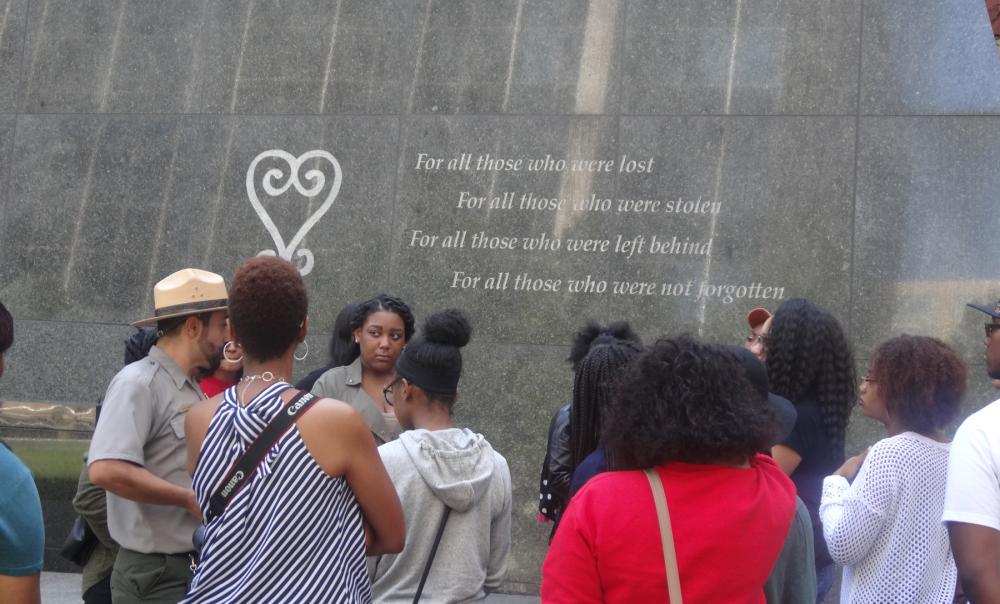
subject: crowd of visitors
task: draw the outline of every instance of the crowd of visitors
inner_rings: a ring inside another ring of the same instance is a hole
[[[292,386],[292,366],[308,356],[308,292],[296,268],[277,257],[255,257],[239,266],[228,289],[222,276],[192,268],[176,272],[155,285],[153,313],[126,342],[125,365],[107,386],[73,505],[79,516],[63,553],[82,565],[84,602],[469,602],[501,587],[511,549],[512,485],[508,462],[481,433],[455,424],[465,348],[475,331],[465,313],[452,309],[431,313],[419,331],[409,305],[386,293],[345,306],[336,319],[325,364]],[[833,314],[806,299],[789,299],[773,311],[757,307],[748,313],[745,345],[710,344],[688,335],[663,335],[645,346],[627,323],[587,324],[573,336],[568,360],[574,374],[571,398],[551,418],[539,485],[538,520],[553,523],[540,586],[542,602],[727,602],[805,604],[823,601],[842,568],[840,602],[1000,603],[1000,400],[969,416],[949,443],[948,427],[958,415],[967,387],[967,368],[953,348],[934,337],[901,335],[878,344],[859,383],[848,338]],[[6,446],[0,449],[0,594],[3,602],[38,602],[44,536],[39,497],[29,471]],[[848,458],[845,444],[848,419],[855,408],[885,428],[885,438]],[[968,305],[991,316],[985,327],[986,370],[1000,380],[1000,302],[994,307]],[[0,376],[14,335],[13,318],[0,303]]]

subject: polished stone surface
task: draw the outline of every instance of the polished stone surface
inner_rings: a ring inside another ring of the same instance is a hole
[[[853,331],[859,349],[871,349],[878,342],[898,332],[936,335],[956,345],[969,359],[981,362],[983,330],[982,325],[989,317],[964,305],[969,302],[991,306],[1000,296],[1000,268],[997,264],[1000,248],[994,227],[1000,177],[996,176],[995,163],[1000,121],[984,117],[937,117],[920,119],[870,118],[861,121],[856,217]]]
[[[572,370],[565,360],[569,351],[567,346],[521,345],[498,344],[483,336],[474,333],[472,341],[463,351],[463,373],[460,383],[461,394],[455,408],[456,424],[469,427],[484,434],[493,447],[507,459],[512,476],[514,497],[512,530],[513,550],[505,583],[513,591],[524,591],[536,583],[546,551],[551,524],[538,524],[538,484],[549,423],[556,410],[567,402],[572,389]],[[475,324],[482,327],[486,320]]]
[[[17,97],[20,86],[20,82],[25,26],[28,8],[28,0],[5,0],[0,3],[0,113],[14,112],[17,108]]]
[[[401,159],[390,277],[398,293],[423,314],[448,305],[466,309],[476,317],[490,317],[478,325],[483,337],[504,342],[562,344],[584,316],[603,316],[605,301],[600,297],[574,295],[566,291],[566,279],[603,272],[611,258],[608,253],[571,252],[567,240],[606,238],[606,217],[600,212],[574,212],[567,209],[574,200],[613,196],[614,174],[577,174],[547,170],[528,171],[527,161],[544,159],[614,158],[616,141],[613,121],[607,118],[571,117],[414,118],[406,123]],[[521,209],[521,196],[568,200],[565,211]],[[526,162],[517,171],[476,171],[477,160],[487,157]],[[448,163],[465,153],[473,169],[448,171]],[[502,201],[507,194],[512,206],[489,208],[492,200]],[[425,169],[427,162],[435,158],[444,160],[441,169]],[[504,249],[496,238],[515,238],[513,249]],[[549,288],[536,280],[562,281],[562,288]],[[525,239],[536,239],[538,249],[525,250]],[[523,289],[518,278],[526,274],[531,284]],[[460,247],[447,247],[457,234]],[[558,249],[549,247],[555,239],[561,240]]]
[[[336,170],[321,157],[298,162],[310,150],[328,150],[340,164],[342,181],[335,200],[293,250],[310,291],[310,357],[296,366],[297,376],[324,363],[333,319],[343,305],[386,290],[410,302],[419,322],[433,311],[450,305],[468,310],[477,333],[468,349],[457,419],[482,431],[510,461],[514,480],[514,550],[506,590],[536,591],[549,527],[535,524],[537,478],[550,416],[571,394],[571,377],[564,360],[572,333],[587,320],[629,319],[647,341],[661,334],[688,330],[720,343],[743,339],[746,309],[804,295],[832,310],[851,335],[860,372],[877,343],[899,332],[933,334],[955,345],[971,365],[966,414],[995,395],[982,373],[982,315],[963,305],[1000,299],[995,221],[1000,98],[1000,62],[981,0],[914,1],[676,0],[668,10],[653,0],[498,0],[490,3],[207,0],[169,2],[0,0],[0,298],[15,314],[18,334],[0,390],[0,428],[32,437],[81,436],[77,426],[120,365],[127,324],[152,312],[151,287],[160,277],[187,265],[231,275],[243,258],[288,244],[332,194]],[[853,453],[881,438],[881,426],[856,416],[847,447]],[[46,485],[53,535],[64,531],[66,495],[59,481]],[[494,198],[518,205],[521,199],[568,200],[562,210],[489,207]],[[515,249],[471,248],[476,233],[516,238]],[[481,170],[460,162],[488,156],[522,164]],[[711,254],[673,251],[676,242],[710,243]],[[293,168],[276,150],[295,165],[300,188],[275,194]],[[661,204],[641,211],[618,211],[622,199]],[[256,156],[269,150],[249,184],[246,175]],[[307,192],[313,168],[323,175],[324,184]],[[543,239],[561,249],[523,249]],[[568,242],[610,249],[571,251]],[[665,211],[667,202],[696,211]]]
[[[121,322],[144,318],[152,311],[151,288],[160,278],[180,268],[195,265],[230,276],[242,259],[275,246],[246,194],[245,174],[255,155],[273,146],[303,152],[313,148],[329,149],[340,163],[344,179],[332,206],[302,244],[315,255],[315,267],[308,279],[310,283],[334,282],[364,298],[385,287],[387,281],[369,276],[386,274],[391,232],[382,226],[392,207],[392,172],[381,167],[395,163],[396,126],[392,120],[357,117],[249,119],[245,118],[32,116],[21,118],[14,143],[10,195],[0,236],[0,253],[11,258],[0,267],[0,293],[21,319]],[[287,243],[330,191],[329,183],[320,196],[306,197],[292,190],[271,200],[260,190],[265,165],[257,172],[256,191]],[[333,317],[345,301],[326,295],[313,297],[312,311],[319,317]]]
[[[864,3],[864,31],[862,48],[861,93],[861,114],[961,114],[1000,113],[1000,63],[983,0],[956,0],[944,3],[923,1],[901,4],[892,0],[871,0]]]
[[[684,0],[672,3],[669,11],[654,0],[629,2],[622,88],[623,94],[622,113],[633,114],[741,113],[746,114],[852,114],[856,106],[860,0],[816,4],[805,0],[781,1]]]
[[[612,319],[628,318],[643,332],[693,331],[711,340],[738,342],[744,336],[746,311],[758,305],[774,309],[783,297],[807,297],[830,309],[844,321],[849,319],[853,176],[854,166],[854,119],[836,117],[676,117],[622,119],[621,153],[636,157],[653,156],[661,167],[654,175],[625,174],[619,177],[617,199],[691,201],[698,210],[710,202],[718,205],[717,213],[617,213],[614,226],[625,238],[646,237],[646,254],[613,256],[610,278],[621,281],[656,284],[654,290],[610,296],[609,312]],[[712,255],[651,253],[653,236],[660,240],[685,239],[711,243]]]

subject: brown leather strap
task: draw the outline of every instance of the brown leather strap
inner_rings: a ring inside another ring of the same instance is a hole
[[[674,542],[669,512],[665,496],[665,491],[660,478],[655,469],[645,469],[645,473],[651,488],[656,508],[665,564],[668,591],[670,604],[682,604],[682,596]]]

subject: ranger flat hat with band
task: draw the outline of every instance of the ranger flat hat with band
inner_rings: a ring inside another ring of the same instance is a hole
[[[970,303],[966,305],[970,307],[990,315],[995,318],[1000,318],[1000,301],[998,301],[994,307],[990,308],[987,306],[978,305]]]
[[[132,326],[141,327],[151,326],[162,320],[189,315],[228,309],[228,296],[224,280],[220,275],[199,269],[185,268],[172,274],[157,283],[154,288],[154,299],[155,309],[153,317],[134,322]]]

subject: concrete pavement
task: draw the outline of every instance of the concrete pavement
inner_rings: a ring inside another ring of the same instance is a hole
[[[75,573],[42,572],[41,581],[42,604],[81,604],[80,589],[80,575]],[[492,594],[483,601],[489,604],[540,604],[539,596],[528,596],[497,594]]]

